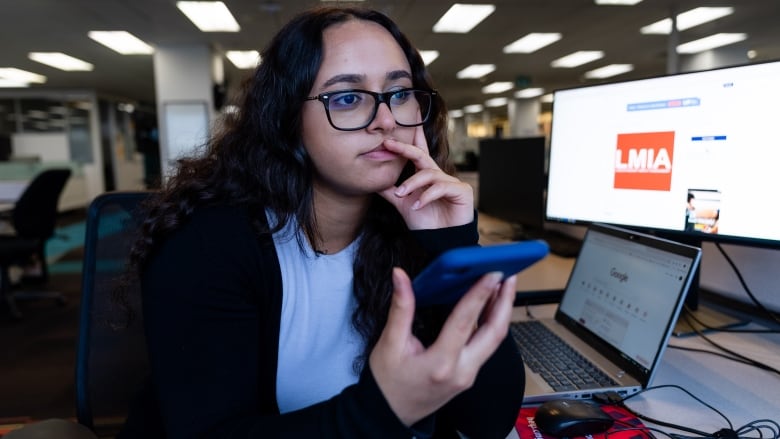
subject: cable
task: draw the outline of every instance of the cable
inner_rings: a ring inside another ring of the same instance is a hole
[[[529,319],[536,320],[536,317],[532,314],[529,302],[525,304],[525,309],[526,315]]]
[[[749,423],[737,429],[737,433],[742,437],[746,434],[752,432],[757,432],[759,438],[763,438],[762,430],[768,430],[771,434],[770,439],[776,439],[780,438],[780,425],[775,421],[767,419],[761,419]]]
[[[729,428],[733,430],[733,425],[729,419],[721,412],[709,404],[705,402],[687,390],[682,387],[678,385],[670,384],[653,386],[645,388],[641,391],[623,398],[622,397],[622,402],[624,402],[639,395],[651,390],[656,390],[666,388],[671,388],[679,390],[685,393],[692,398],[701,404],[715,412],[725,420],[729,427]]]
[[[733,426],[731,422],[724,414],[680,386],[679,385],[663,385],[648,387],[638,392],[628,396],[622,397],[614,391],[595,394],[593,399],[599,402],[608,404],[619,405],[633,415],[642,420],[666,427],[691,433],[703,437],[711,437],[712,435],[708,433],[688,427],[658,420],[642,414],[635,411],[625,404],[625,401],[647,392],[647,391],[665,388],[674,388],[682,391],[701,404],[707,407],[722,417],[729,426],[729,430],[734,431]]]
[[[694,329],[698,336],[711,345],[743,361],[758,368],[772,372],[780,375],[780,370],[779,370],[768,365],[749,358],[718,344],[708,337],[698,328],[693,325],[690,320],[691,316],[686,313],[684,317],[689,326]]]
[[[775,313],[766,308],[760,301],[758,301],[751,291],[736,265],[722,247],[719,242],[714,242],[717,248],[732,268],[745,291],[755,305],[767,315],[770,319],[777,323],[780,323],[780,317]]]
[[[693,348],[669,344],[667,348],[671,348],[686,351],[709,354],[717,356],[733,361],[747,365],[756,366],[761,368],[760,366],[756,365],[754,361],[747,361],[739,358],[733,357],[723,353],[704,349],[697,348]]]
[[[686,351],[701,353],[709,354],[721,357],[729,360],[748,365],[755,366],[754,362],[750,361],[743,360],[735,357],[730,356],[726,354],[709,350],[697,348],[693,348],[669,344],[668,348],[676,349]]]
[[[659,425],[694,434],[697,436],[690,436],[674,433],[669,433],[650,427],[641,428],[637,427],[616,430],[611,433],[633,430],[646,430],[660,433],[671,439],[780,439],[780,423],[769,419],[761,419],[750,422],[736,429],[731,422],[724,414],[680,386],[674,385],[658,385],[660,386],[649,387],[637,393],[626,397],[622,397],[613,391],[596,394],[593,399],[603,404],[618,405],[639,419]],[[662,389],[660,388],[674,388],[682,391],[698,402],[714,411],[726,421],[728,428],[723,428],[713,433],[707,433],[691,428],[654,419],[636,412],[626,405],[625,401],[650,390]],[[770,434],[765,437],[764,432],[768,432]],[[747,436],[753,433],[757,435]],[[609,433],[605,433],[605,438]],[[653,433],[648,433],[651,437]]]
[[[685,304],[683,309],[687,312],[681,314],[691,318],[703,328],[715,332],[740,333],[773,334],[780,333],[780,330],[776,329],[755,329],[733,328],[711,327],[695,316],[697,315]],[[698,328],[691,326],[694,331]]]

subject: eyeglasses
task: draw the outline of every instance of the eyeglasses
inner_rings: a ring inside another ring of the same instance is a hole
[[[306,98],[305,100],[317,100],[323,103],[329,122],[335,129],[345,131],[353,131],[362,129],[371,124],[375,117],[381,103],[387,104],[397,124],[404,127],[413,127],[421,125],[427,121],[430,115],[433,97],[438,93],[434,91],[429,91],[407,88],[380,93],[357,89],[329,92]]]

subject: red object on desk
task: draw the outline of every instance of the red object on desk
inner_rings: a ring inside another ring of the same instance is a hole
[[[585,438],[592,439],[647,439],[651,437],[647,432],[643,423],[636,417],[624,409],[616,406],[602,405],[602,410],[615,419],[615,423],[611,429],[606,433],[585,436]],[[536,426],[534,419],[536,407],[522,407],[516,421],[515,428],[520,439],[556,439],[558,438],[541,433]]]

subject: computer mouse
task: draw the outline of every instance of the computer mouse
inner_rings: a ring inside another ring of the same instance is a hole
[[[537,408],[534,418],[537,427],[542,433],[557,437],[574,437],[600,433],[608,430],[614,423],[614,419],[607,414],[595,403],[585,400],[560,399],[544,402]]]

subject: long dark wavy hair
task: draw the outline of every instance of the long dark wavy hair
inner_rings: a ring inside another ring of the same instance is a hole
[[[433,85],[418,52],[391,19],[379,12],[360,8],[320,7],[300,14],[283,27],[263,51],[261,65],[244,81],[237,103],[239,110],[226,115],[201,154],[179,160],[177,169],[160,193],[147,203],[148,214],[142,226],[142,235],[132,248],[131,263],[134,270],[142,271],[162,241],[180,227],[198,208],[216,204],[240,205],[247,208],[259,236],[277,231],[294,218],[311,242],[318,242],[318,229],[313,207],[313,165],[301,139],[301,111],[304,100],[312,88],[323,57],[323,31],[332,25],[356,19],[375,22],[387,29],[402,49],[410,65],[415,88],[433,90]],[[358,305],[353,315],[353,325],[366,341],[365,358],[377,341],[386,321],[392,291],[391,272],[395,265],[415,274],[428,257],[411,240],[408,228],[395,208],[376,194],[372,200],[361,231],[361,238],[354,264],[354,293]],[[445,172],[453,173],[446,134],[446,107],[437,94],[428,120],[423,127],[431,155]],[[265,219],[264,208],[273,211],[278,221],[270,227]],[[407,179],[415,170],[410,162],[403,170],[400,180]]]

